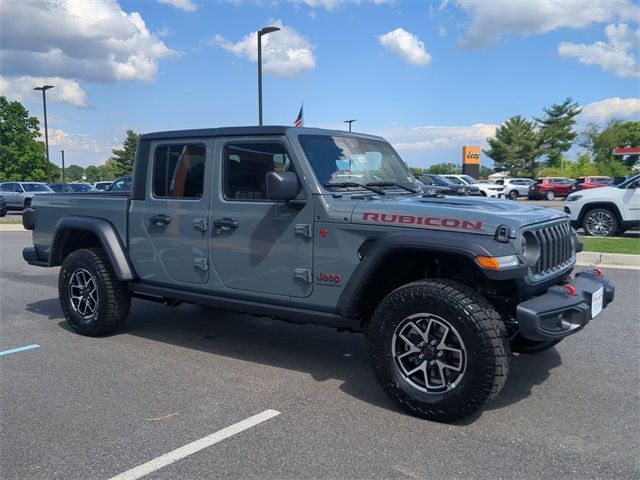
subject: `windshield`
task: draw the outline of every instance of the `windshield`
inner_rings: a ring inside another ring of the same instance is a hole
[[[450,181],[450,180],[438,175],[431,175],[430,177],[435,184],[439,186],[447,186],[454,185],[454,183]]]
[[[618,184],[618,188],[624,189],[628,188],[631,184],[637,183],[640,179],[640,175],[637,175],[630,178],[624,182],[619,185]]]
[[[71,184],[70,186],[73,191],[76,192],[85,192],[94,190],[95,189],[91,186],[87,184]]]
[[[28,192],[48,192],[52,190],[47,186],[43,184],[33,183],[25,183],[24,185],[23,183],[24,190]]]
[[[415,179],[404,163],[390,145],[383,141],[343,136],[309,135],[299,135],[299,141],[320,183],[324,185],[334,183],[354,182],[364,186],[368,183],[388,182],[406,185],[415,185]]]
[[[478,183],[477,180],[472,177],[468,175],[461,175],[460,177],[465,183],[470,184],[474,184]]]

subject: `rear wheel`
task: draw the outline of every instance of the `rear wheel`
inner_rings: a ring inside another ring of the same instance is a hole
[[[129,314],[130,302],[130,296],[124,284],[117,280],[103,250],[99,248],[77,250],[68,255],[63,262],[60,270],[58,288],[61,306],[66,319],[72,328],[82,335],[95,336],[111,333],[124,324]]]
[[[508,198],[512,200],[517,200],[519,194],[517,190],[513,190],[508,193]]]
[[[548,200],[550,201],[555,199],[555,192],[552,190],[550,190],[546,192],[545,196],[546,200]]]
[[[619,223],[617,217],[611,210],[604,208],[595,208],[597,209],[590,210],[584,217],[582,226],[586,234],[590,236],[612,237],[617,235],[619,230]]]
[[[461,419],[473,413],[488,399],[497,395],[505,382],[508,370],[508,346],[504,325],[495,309],[475,291],[459,283],[446,280],[427,280],[406,285],[390,293],[377,307],[368,330],[369,355],[376,378],[387,394],[402,408],[415,415],[432,420],[449,422]]]

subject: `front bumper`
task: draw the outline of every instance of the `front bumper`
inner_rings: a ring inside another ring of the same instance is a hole
[[[602,309],[606,308],[614,299],[615,289],[613,283],[604,277],[599,270],[593,268],[578,273],[573,281],[564,284],[550,287],[546,293],[521,303],[517,306],[516,315],[520,334],[524,337],[532,340],[547,341],[559,339],[575,333],[584,328],[594,316],[592,312],[592,307],[597,307],[597,298],[602,288]]]

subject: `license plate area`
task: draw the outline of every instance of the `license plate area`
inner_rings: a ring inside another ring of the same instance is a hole
[[[591,299],[591,318],[595,318],[599,314],[602,312],[603,306],[603,295],[604,291],[603,287],[601,287],[593,293]]]

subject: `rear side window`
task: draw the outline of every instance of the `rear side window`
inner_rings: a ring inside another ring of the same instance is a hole
[[[156,197],[162,197],[196,199],[201,198],[204,190],[204,168],[206,149],[204,144],[176,144],[160,145],[155,149],[153,171],[153,192]]]
[[[276,142],[244,143],[226,144],[223,155],[223,171],[224,197],[231,200],[266,200],[266,173],[273,171],[278,172],[294,170],[284,146]]]

